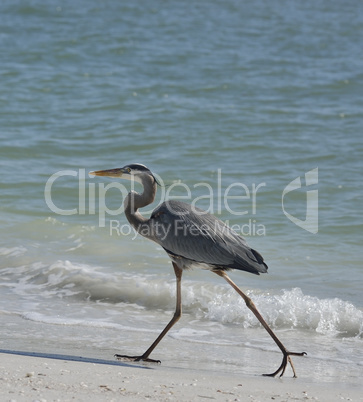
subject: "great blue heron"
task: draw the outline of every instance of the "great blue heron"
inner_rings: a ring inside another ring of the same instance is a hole
[[[149,356],[165,335],[179,319],[182,313],[181,300],[181,280],[183,270],[195,266],[210,270],[223,278],[235,289],[281,350],[283,357],[280,367],[273,373],[263,375],[274,376],[281,372],[280,377],[284,374],[286,367],[289,361],[295,378],[296,373],[290,356],[304,356],[305,352],[298,353],[288,351],[260,314],[252,301],[229,277],[226,272],[231,269],[243,270],[257,275],[267,272],[267,267],[262,256],[255,250],[249,247],[244,239],[213,215],[186,203],[173,200],[164,202],[155,209],[149,219],[142,216],[138,210],[150,204],[154,201],[157,189],[157,180],[151,171],[145,166],[141,164],[131,164],[121,168],[89,172],[93,175],[134,180],[142,184],[144,189],[142,194],[133,191],[128,194],[124,201],[125,209],[125,214],[129,222],[138,233],[162,246],[171,259],[176,277],[176,309],[173,317],[150,347],[141,356],[115,355],[116,359],[123,360],[154,362],[160,363],[159,360],[150,359]]]

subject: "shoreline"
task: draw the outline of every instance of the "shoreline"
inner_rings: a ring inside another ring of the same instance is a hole
[[[161,401],[193,401],[197,400],[236,401],[299,401],[363,401],[363,394],[361,388],[342,383],[326,384],[314,383],[309,379],[300,377],[295,379],[290,377],[274,378],[259,376],[246,376],[185,369],[165,367],[161,365],[135,364],[96,359],[90,359],[73,356],[49,355],[45,354],[0,350],[0,399],[6,401],[27,401],[31,400],[48,401],[69,401],[73,400],[82,401],[96,400],[109,401],[125,400],[130,401],[148,400]]]

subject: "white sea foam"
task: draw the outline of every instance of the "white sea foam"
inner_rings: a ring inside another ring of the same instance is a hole
[[[312,330],[325,335],[337,335],[362,337],[363,329],[363,312],[355,307],[352,303],[337,299],[321,299],[304,294],[298,287],[290,290],[283,290],[282,293],[273,295],[269,294],[254,294],[250,291],[250,296],[264,316],[266,320],[272,327],[279,328],[295,328]],[[210,301],[207,315],[212,319],[226,323],[241,322],[244,327],[251,327],[259,324],[254,315],[246,307],[242,300],[236,299],[235,295],[229,292],[226,297],[219,296],[214,300]]]
[[[1,247],[0,250],[0,254],[1,256],[12,257],[17,257],[22,255],[26,253],[27,249],[25,247],[21,246],[17,247],[11,247],[9,248],[5,247]]]
[[[103,272],[102,267],[76,263],[66,260],[59,260],[48,266],[40,263],[34,263],[29,267],[24,266],[13,269],[2,270],[8,279],[7,286],[21,296],[39,294],[39,299],[50,298],[75,298],[79,301],[103,302],[107,309],[112,309],[113,304],[123,303],[129,306],[140,306],[149,310],[161,309],[173,310],[175,302],[175,280],[169,280],[153,275],[143,275]],[[321,299],[305,294],[298,287],[281,291],[264,292],[260,291],[247,291],[269,324],[274,328],[294,328],[313,331],[321,335],[352,337],[363,337],[363,312],[351,303],[337,298],[331,299]],[[255,327],[260,325],[255,317],[237,293],[225,286],[185,280],[182,287],[183,309],[198,320],[209,320],[225,324],[241,324],[245,328]],[[59,318],[60,322],[65,319]]]

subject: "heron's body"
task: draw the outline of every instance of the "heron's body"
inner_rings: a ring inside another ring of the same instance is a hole
[[[169,330],[179,319],[181,315],[181,279],[183,270],[187,269],[193,266],[208,269],[222,277],[231,285],[244,300],[248,308],[252,311],[283,353],[283,361],[279,368],[273,373],[268,375],[274,376],[280,372],[282,376],[289,361],[295,375],[295,371],[290,356],[295,355],[301,356],[306,353],[289,352],[277,337],[260,314],[250,298],[244,294],[234,282],[227,276],[226,271],[232,269],[243,270],[254,274],[267,273],[267,267],[262,256],[255,250],[249,247],[244,239],[213,215],[186,203],[173,200],[164,202],[155,209],[149,219],[144,217],[140,214],[139,209],[148,205],[154,201],[157,188],[157,183],[153,174],[146,166],[139,164],[131,164],[123,168],[90,172],[95,175],[102,176],[127,178],[140,182],[144,188],[144,193],[130,192],[125,200],[125,214],[128,220],[138,233],[162,246],[172,260],[177,282],[177,296],[175,313],[172,319],[154,342],[145,353],[139,356],[116,355],[117,359],[141,360],[146,361],[159,362],[148,357]]]
[[[155,209],[150,218],[150,226],[154,228],[153,233],[153,240],[162,246],[172,260],[182,269],[189,268],[193,266],[205,268],[213,270],[220,269],[224,270],[233,269],[243,270],[256,274],[267,272],[267,266],[258,252],[250,248],[245,240],[215,216],[183,202],[173,200],[165,202]]]

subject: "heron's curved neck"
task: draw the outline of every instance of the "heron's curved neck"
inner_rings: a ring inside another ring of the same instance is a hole
[[[143,178],[142,184],[144,188],[144,190],[142,194],[135,192],[130,192],[126,198],[124,203],[125,207],[125,214],[130,224],[139,232],[141,229],[141,225],[147,223],[149,219],[142,216],[138,210],[138,209],[146,206],[150,204],[154,201],[157,189],[156,183],[153,177],[147,176]]]

